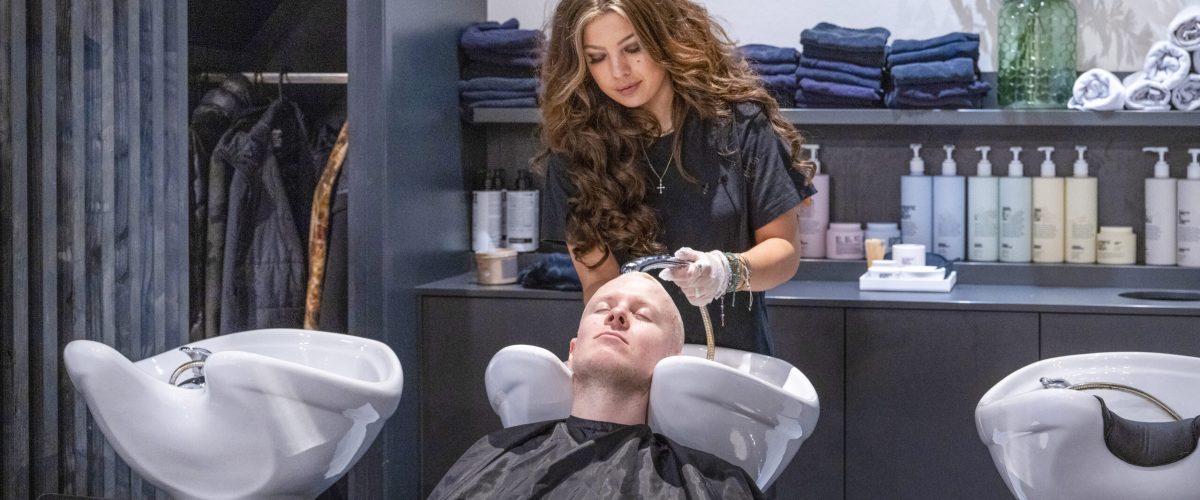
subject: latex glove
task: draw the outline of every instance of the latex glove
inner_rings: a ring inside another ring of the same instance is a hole
[[[698,307],[704,306],[724,294],[729,283],[731,272],[728,261],[723,252],[716,250],[708,252],[699,252],[687,247],[683,247],[675,252],[674,257],[690,262],[686,267],[680,267],[663,270],[659,275],[662,279],[674,282],[684,293],[691,304]]]

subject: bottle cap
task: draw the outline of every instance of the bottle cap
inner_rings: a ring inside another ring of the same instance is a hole
[[[988,155],[990,151],[990,146],[980,146],[975,148],[975,150],[980,152],[982,157],[978,164],[977,171],[977,175],[981,177],[990,177],[992,174],[992,164],[988,159]]]
[[[924,172],[924,163],[919,154],[920,149],[922,148],[922,144],[909,144],[913,152],[913,157],[910,161],[910,175],[922,175]]]
[[[1041,165],[1041,169],[1040,173],[1041,177],[1055,177],[1055,166],[1051,158],[1051,156],[1055,148],[1046,146],[1048,147],[1040,147],[1037,149],[1045,154],[1045,159]]]
[[[1157,153],[1159,158],[1154,167],[1154,178],[1169,178],[1169,167],[1165,159],[1165,155],[1168,151],[1168,147],[1144,147],[1142,151],[1152,153]]]
[[[955,149],[955,145],[944,145],[943,148],[947,156],[942,165],[942,176],[956,176],[956,163],[953,158],[953,152]]]
[[[1084,154],[1088,148],[1085,146],[1078,145],[1074,147],[1078,153],[1078,157],[1073,166],[1073,173],[1074,177],[1087,177],[1088,171],[1088,164],[1084,158]]]
[[[1008,166],[1008,175],[1011,177],[1019,177],[1023,175],[1023,165],[1020,161],[1019,156],[1023,149],[1022,147],[1011,147],[1009,148],[1013,155],[1013,159]]]
[[[809,152],[809,156],[814,165],[815,169],[815,174],[821,174],[821,165],[820,161],[818,157],[818,152],[821,146],[817,144],[804,144],[800,146]]]

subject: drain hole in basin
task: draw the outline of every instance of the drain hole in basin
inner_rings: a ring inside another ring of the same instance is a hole
[[[1172,301],[1200,301],[1200,292],[1182,291],[1134,291],[1120,293],[1119,296],[1127,298],[1149,300]]]

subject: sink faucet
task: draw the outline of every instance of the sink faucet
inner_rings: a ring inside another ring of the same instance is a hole
[[[203,388],[205,384],[205,380],[203,368],[207,358],[212,354],[209,350],[203,348],[187,346],[183,346],[178,349],[189,356],[190,361],[184,363],[175,370],[170,378],[169,383],[182,388],[195,389]],[[177,383],[178,377],[190,369],[192,373],[192,377]]]

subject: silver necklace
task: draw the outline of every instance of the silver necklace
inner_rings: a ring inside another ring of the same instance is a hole
[[[642,149],[643,155],[647,162],[647,164],[659,181],[656,187],[659,195],[663,194],[665,187],[663,180],[666,174],[669,173],[669,168],[674,157],[669,157],[668,162],[662,174],[660,175],[655,168],[649,158],[643,145]]]

